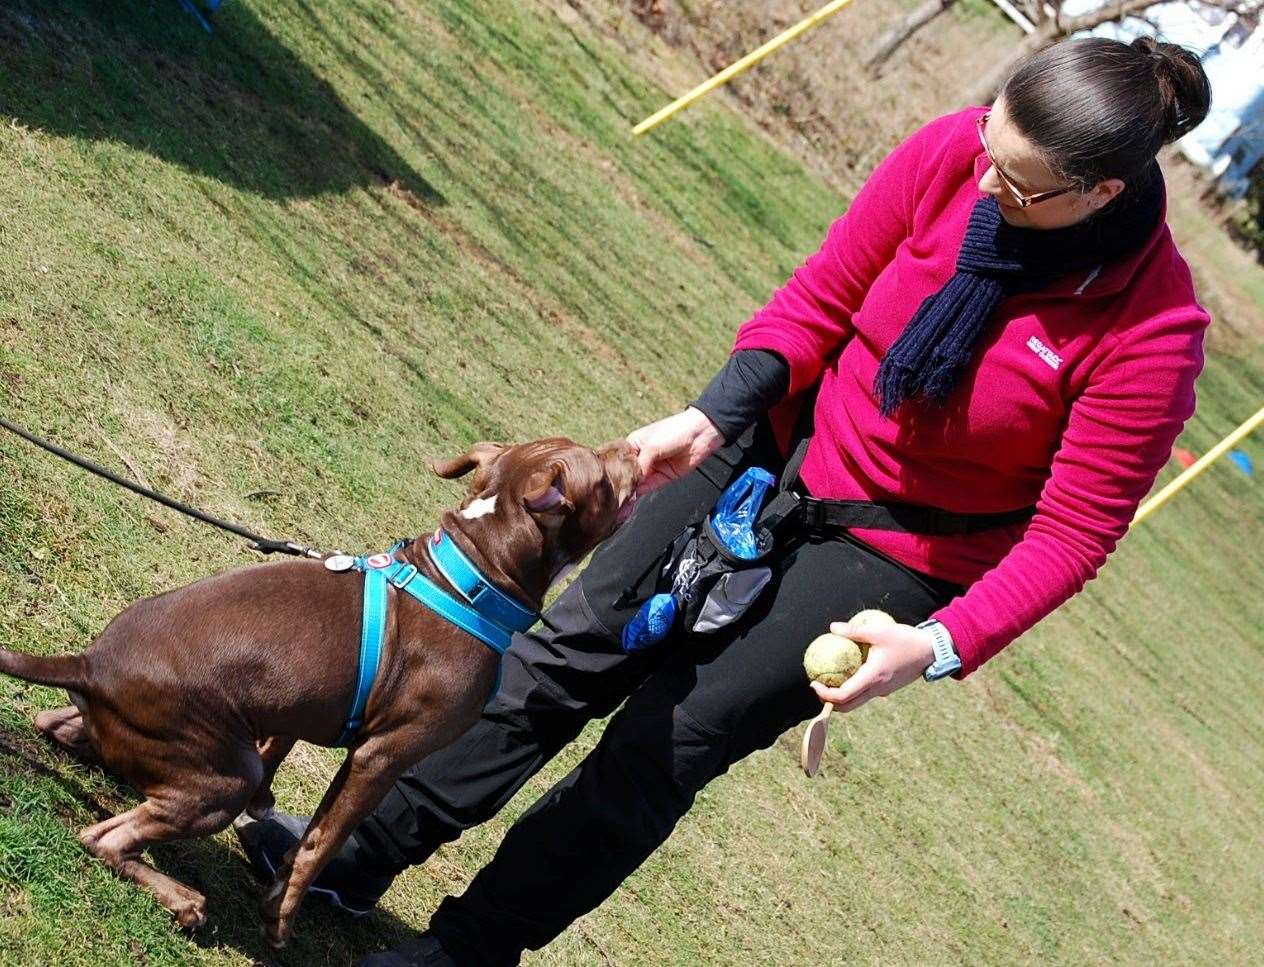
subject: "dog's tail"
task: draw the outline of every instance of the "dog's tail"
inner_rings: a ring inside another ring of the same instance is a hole
[[[82,655],[44,657],[0,649],[0,672],[30,682],[53,687],[61,687],[72,691],[85,692],[87,683],[87,671],[85,659]]]

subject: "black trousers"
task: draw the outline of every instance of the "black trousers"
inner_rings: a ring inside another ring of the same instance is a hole
[[[681,529],[707,512],[730,480],[752,462],[778,471],[783,462],[765,426],[759,426],[685,478],[643,500],[629,523],[607,542],[544,617],[548,628],[516,637],[505,659],[501,689],[475,728],[404,775],[353,838],[363,862],[394,870],[425,861],[439,846],[494,815],[538,769],[577,736],[587,722],[618,710],[590,755],[523,814],[461,898],[447,897],[433,916],[431,928],[458,963],[488,967],[517,964],[524,949],[539,949],[612,893],[666,838],[706,784],[753,751],[770,746],[784,731],[819,712],[822,705],[808,686],[802,666],[803,650],[813,637],[865,607],[879,607],[906,624],[923,620],[961,588],[920,575],[847,538],[808,541],[781,561],[773,581],[739,627],[704,636],[675,636],[644,652],[623,654],[619,634],[654,587],[653,562]]]

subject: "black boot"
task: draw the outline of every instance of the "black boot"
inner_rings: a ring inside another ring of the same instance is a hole
[[[397,872],[367,865],[353,834],[321,872],[310,887],[309,893],[356,917],[367,915],[390,886]],[[267,885],[273,882],[286,854],[296,845],[307,827],[310,817],[301,817],[275,812],[261,821],[253,821],[243,816],[233,824],[255,876]]]
[[[356,967],[457,967],[456,961],[449,956],[436,938],[429,933],[425,933],[414,939],[406,942],[391,950],[369,955],[358,962]]]

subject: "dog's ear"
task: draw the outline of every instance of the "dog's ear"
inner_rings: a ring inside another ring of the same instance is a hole
[[[534,513],[567,512],[573,509],[573,504],[566,494],[565,479],[562,463],[555,463],[544,469],[535,471],[529,478],[523,493],[523,503],[527,510]]]
[[[508,448],[505,444],[489,442],[480,442],[475,444],[463,455],[446,460],[432,462],[431,467],[434,473],[445,479],[453,479],[463,476],[475,468],[481,468],[501,455]]]

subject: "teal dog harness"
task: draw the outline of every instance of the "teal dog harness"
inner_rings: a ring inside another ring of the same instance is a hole
[[[450,623],[483,642],[501,658],[510,645],[512,633],[526,631],[539,616],[491,584],[441,528],[425,546],[432,564],[465,600],[458,600],[421,574],[414,565],[396,559],[395,554],[411,542],[399,541],[385,553],[356,557],[336,555],[325,560],[325,566],[332,571],[358,571],[364,574],[363,612],[356,692],[348,717],[335,746],[348,746],[358,734],[380,663],[388,609],[388,586],[407,594]],[[499,689],[501,671],[499,664],[492,695]]]

